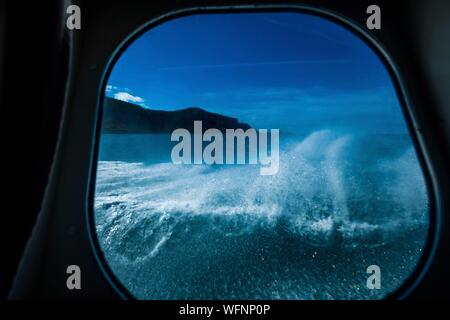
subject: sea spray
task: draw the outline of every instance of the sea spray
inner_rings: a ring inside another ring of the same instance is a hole
[[[143,162],[99,161],[95,201],[95,222],[100,245],[111,268],[122,283],[138,298],[160,299],[315,299],[380,298],[398,287],[415,267],[426,239],[428,223],[428,200],[425,186],[414,151],[407,136],[389,136],[382,141],[350,134],[338,134],[328,130],[314,132],[302,139],[286,141],[282,144],[279,172],[272,176],[261,176],[256,166],[179,166],[169,162],[150,164]],[[368,292],[366,286],[366,267],[372,264],[380,265],[383,271],[383,287],[376,294]]]

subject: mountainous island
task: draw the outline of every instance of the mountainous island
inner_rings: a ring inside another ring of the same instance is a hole
[[[250,128],[248,124],[240,122],[235,118],[209,112],[200,108],[192,107],[174,111],[165,111],[148,109],[134,104],[108,97],[105,97],[105,102],[103,111],[102,128],[102,133],[172,133],[175,129],[184,128],[193,133],[193,127],[194,121],[202,121],[203,131],[211,128],[215,128],[223,131],[226,129],[236,129],[240,128],[246,130]]]

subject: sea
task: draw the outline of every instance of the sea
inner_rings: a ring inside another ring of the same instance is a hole
[[[277,175],[261,176],[259,165],[181,165],[172,163],[170,155],[173,145],[168,134],[101,134],[94,200],[94,217],[97,239],[105,259],[115,276],[131,295],[139,299],[267,299],[309,300],[382,299],[397,289],[411,276],[422,256],[429,229],[429,198],[421,169],[410,137],[406,134],[370,134],[323,129],[299,134],[280,134],[280,163]],[[371,289],[366,285],[370,275],[366,270],[374,264],[380,269],[380,289]]]

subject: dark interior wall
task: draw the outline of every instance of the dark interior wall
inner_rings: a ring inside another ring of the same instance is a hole
[[[417,1],[414,6],[403,6],[402,10],[404,17],[399,20],[400,34],[403,40],[402,45],[396,50],[403,50],[406,57],[404,61],[398,61],[403,65],[403,72],[410,84],[408,93],[417,103],[420,108],[416,108],[416,115],[424,120],[419,128],[420,138],[425,141],[428,153],[427,162],[432,163],[435,170],[434,174],[439,177],[440,183],[434,186],[442,195],[441,203],[436,204],[441,213],[440,220],[439,239],[434,256],[427,275],[410,297],[431,298],[450,298],[450,277],[448,273],[450,266],[450,232],[449,189],[450,137],[450,94],[448,88],[450,88],[450,2],[443,0],[434,0],[432,1]]]
[[[425,81],[429,82],[431,93],[435,98],[436,102],[432,107],[438,115],[438,122],[444,133],[448,142],[450,139],[450,37],[450,1],[442,0],[433,1],[424,1],[420,2],[416,10],[410,11],[411,33],[416,36],[414,46],[419,61],[421,61],[424,72]]]
[[[4,86],[0,93],[2,118],[5,141],[4,151],[5,169],[9,174],[4,183],[7,187],[6,199],[14,205],[3,208],[4,225],[8,228],[4,255],[9,259],[2,259],[1,294],[6,295],[25,245],[33,227],[42,202],[54,153],[62,113],[64,90],[67,76],[68,48],[63,34],[65,13],[62,0],[32,1],[25,8],[21,2],[10,1],[2,7],[0,1],[0,16],[6,15],[3,42],[0,38],[0,69],[2,60],[1,45],[4,41],[4,68],[0,75]],[[419,106],[417,114],[424,119],[424,138],[430,146],[434,154],[442,153],[437,165],[444,168],[448,162],[449,142],[449,128],[450,92],[449,55],[450,33],[448,0],[386,1],[378,2],[383,9],[383,30],[373,32],[392,54],[406,79],[407,88]],[[166,12],[181,6],[202,5],[206,1],[151,1],[152,11],[126,11],[132,4],[128,1],[93,1],[74,1],[82,7],[83,30],[79,32],[81,40],[79,46],[82,61],[91,63],[77,67],[81,70],[93,67],[102,68],[104,61],[98,66],[94,64],[100,62],[82,58],[87,56],[98,57],[113,51],[120,41],[142,23],[146,22],[151,14]],[[341,1],[311,0],[301,2],[336,10],[362,24],[367,16],[364,9],[373,1]],[[449,239],[447,235],[437,259],[444,262],[436,269],[436,275],[424,290],[432,296],[449,295],[450,281],[438,276],[446,272]],[[94,29],[103,21],[116,24],[110,30],[120,30],[121,34],[105,33],[100,38]],[[234,4],[240,1],[214,1],[207,1],[211,5],[223,3]],[[296,1],[287,1],[284,3],[299,3]],[[133,25],[128,22],[135,18]]]
[[[6,17],[5,13],[4,2],[0,2],[0,100],[1,100],[3,89],[2,91],[3,73],[3,65],[4,61],[3,57],[4,53],[4,38],[6,23]]]
[[[19,1],[2,2],[0,6],[0,25],[4,27],[0,32],[1,42],[4,46],[3,56],[0,52],[0,67],[3,62],[3,68],[0,72],[3,84],[0,98],[2,131],[3,135],[2,157],[5,162],[2,175],[5,192],[4,196],[8,204],[2,207],[2,226],[5,242],[2,263],[0,297],[5,297],[10,286],[25,244],[29,237],[42,201],[55,146],[62,108],[62,96],[64,92],[65,67],[61,27],[61,1],[49,0],[45,1],[30,1],[25,4]]]

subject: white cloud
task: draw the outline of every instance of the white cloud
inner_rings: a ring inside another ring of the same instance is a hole
[[[133,94],[132,90],[128,88],[121,87],[113,85],[107,85],[105,89],[105,95],[108,97],[127,102],[136,104],[141,106],[145,108],[149,108],[145,103],[145,99],[139,96]]]
[[[127,102],[142,104],[144,101],[144,99],[138,96],[135,96],[127,92],[118,92],[114,94],[114,97],[115,99]]]
[[[115,91],[119,90],[119,88],[115,86],[111,85],[107,85],[106,88],[106,92],[109,93],[113,91]]]

